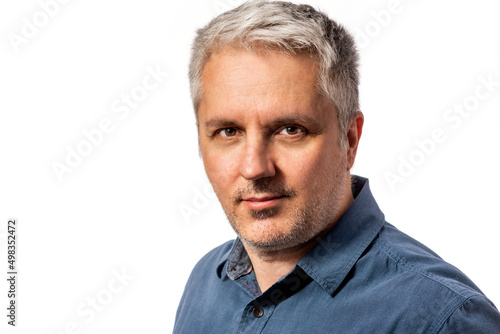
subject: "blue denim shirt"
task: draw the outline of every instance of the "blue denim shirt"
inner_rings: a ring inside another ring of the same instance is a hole
[[[355,176],[354,202],[328,234],[298,262],[292,271],[283,277],[264,293],[260,291],[247,254],[239,239],[225,243],[204,256],[194,268],[188,281],[176,315],[174,333],[190,334],[231,333],[344,333],[500,333],[500,313],[471,280],[456,268],[444,261],[432,251],[386,222],[371,193],[366,179]]]

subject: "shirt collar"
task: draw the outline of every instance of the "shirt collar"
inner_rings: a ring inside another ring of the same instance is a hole
[[[385,219],[370,191],[368,179],[357,176],[352,176],[354,202],[325,236],[318,240],[318,244],[311,249],[297,264],[303,270],[330,294],[333,294],[357,261],[375,238],[384,224]],[[251,264],[241,240],[237,238],[228,252],[223,255],[217,267],[217,274],[220,279],[225,267],[225,274],[232,280],[239,278],[250,270]]]
[[[238,237],[234,242],[230,250],[226,253],[223,256],[217,267],[217,274],[219,278],[221,278],[225,263],[227,264],[225,272],[230,279],[234,280],[249,272],[252,266],[250,260],[241,240]]]
[[[318,240],[318,244],[305,255],[297,264],[332,296],[354,265],[377,236],[385,221],[385,217],[379,208],[370,190],[368,179],[353,175],[353,193],[355,200],[330,231],[322,238]]]

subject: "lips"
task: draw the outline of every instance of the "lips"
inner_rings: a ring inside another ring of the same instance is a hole
[[[263,196],[254,196],[243,198],[242,201],[250,209],[256,210],[260,210],[272,207],[279,204],[279,202],[283,200],[287,196],[283,195],[265,195]]]

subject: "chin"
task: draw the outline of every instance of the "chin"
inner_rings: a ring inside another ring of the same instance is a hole
[[[263,221],[255,221],[251,223],[253,226],[249,229],[244,229],[237,232],[238,236],[247,244],[252,247],[261,251],[276,251],[294,247],[300,244],[300,240],[298,240],[296,231],[285,230],[286,226],[277,226],[278,222],[272,220],[275,219],[267,219]],[[255,226],[256,223],[259,226]]]

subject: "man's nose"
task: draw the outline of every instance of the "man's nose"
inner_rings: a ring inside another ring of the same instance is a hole
[[[254,180],[262,178],[275,176],[275,165],[270,153],[268,145],[261,139],[247,139],[241,160],[240,167],[240,173],[246,180]]]

